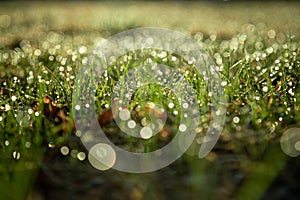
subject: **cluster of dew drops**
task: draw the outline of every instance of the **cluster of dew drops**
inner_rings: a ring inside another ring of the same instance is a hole
[[[217,68],[223,79],[221,85],[225,88],[228,104],[226,121],[237,131],[242,130],[244,122],[256,112],[254,124],[261,124],[266,126],[269,134],[274,132],[278,126],[298,121],[294,113],[299,109],[296,105],[298,95],[296,89],[298,83],[297,76],[300,72],[299,49],[299,43],[293,35],[287,35],[272,29],[259,30],[254,24],[245,24],[242,28],[242,33],[235,35],[230,39],[219,39],[217,33],[213,32],[207,36],[201,32],[197,32],[193,37],[203,49],[207,51],[214,59]],[[0,75],[1,92],[0,105],[0,123],[3,128],[7,121],[11,119],[9,113],[13,115],[19,125],[32,129],[32,121],[41,117],[41,110],[35,110],[30,103],[44,93],[51,95],[57,104],[71,103],[71,92],[74,87],[74,81],[78,67],[87,62],[87,56],[92,48],[105,38],[99,37],[85,45],[83,37],[73,37],[55,32],[49,32],[40,38],[38,44],[28,40],[19,41],[19,46],[12,50],[0,49],[0,64],[6,68]],[[59,148],[62,155],[71,155],[79,160],[85,160],[86,153],[76,150],[70,150],[68,146],[63,146]],[[4,138],[2,146],[9,147],[13,141],[7,134],[2,133]],[[21,158],[21,151],[12,150],[12,157],[17,160]],[[28,136],[23,145],[29,149],[33,140]],[[166,56],[162,52],[156,55],[166,61]],[[19,138],[24,135],[21,130],[17,132]],[[111,97],[109,91],[102,96]],[[176,57],[170,57],[171,61],[176,61]],[[49,149],[56,145],[49,143]],[[175,107],[170,101],[169,108]],[[109,103],[104,103],[105,108],[109,107]],[[190,76],[197,81],[196,75]],[[249,110],[242,111],[247,105]],[[262,113],[269,112],[267,117]],[[199,101],[199,106],[204,103]],[[174,110],[174,115],[178,114]]]

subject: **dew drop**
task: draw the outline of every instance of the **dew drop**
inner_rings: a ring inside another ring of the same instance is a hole
[[[179,131],[181,132],[185,132],[187,128],[185,124],[181,124],[179,127]]]
[[[227,84],[226,80],[225,82],[224,80],[221,84],[222,86],[226,86]]]
[[[14,151],[13,154],[13,158],[17,160],[21,159],[20,158],[20,153],[16,151]]]
[[[268,87],[266,86],[265,86],[261,89],[265,92],[269,91],[268,90]]]
[[[168,105],[168,106],[170,109],[174,108],[174,103],[172,102],[171,101]]]
[[[51,141],[48,145],[49,148],[55,148],[56,145],[52,142]]]
[[[5,107],[5,111],[9,111],[11,107],[9,106],[11,105],[6,104]]]
[[[16,101],[17,99],[17,97],[16,96],[12,96],[11,99],[12,101]]]
[[[240,120],[239,117],[234,117],[233,120],[234,123],[239,123]]]
[[[75,108],[75,110],[80,110],[80,105],[76,105]]]

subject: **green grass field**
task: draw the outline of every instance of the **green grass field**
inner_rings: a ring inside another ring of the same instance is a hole
[[[289,2],[245,3],[155,3],[151,2],[111,3],[65,3],[61,2],[45,3],[6,2],[0,4],[0,157],[0,199],[185,199],[275,199],[276,190],[272,191],[272,185],[281,177],[287,163],[293,162],[294,175],[284,177],[283,193],[291,199],[298,197],[288,189],[299,186],[299,181],[293,179],[300,164],[299,158],[291,158],[285,154],[295,157],[299,154],[300,128],[300,86],[300,47],[299,43],[300,21],[299,3]],[[220,139],[212,151],[202,160],[197,155],[210,122],[210,95],[205,82],[192,64],[176,55],[155,49],[150,49],[127,53],[108,66],[96,89],[95,101],[98,120],[107,136],[116,144],[126,150],[136,152],[149,152],[166,145],[174,136],[179,125],[180,107],[179,103],[170,89],[151,84],[140,88],[135,92],[129,106],[133,116],[141,125],[149,123],[149,116],[146,111],[150,102],[162,105],[169,117],[165,129],[156,136],[148,140],[135,140],[122,134],[107,110],[111,108],[111,100],[114,86],[131,69],[141,64],[161,63],[176,68],[197,91],[197,103],[202,112],[196,139],[185,155],[169,166],[156,172],[144,174],[129,174],[110,169],[106,171],[97,171],[88,163],[88,152],[80,141],[78,132],[74,126],[72,106],[72,97],[78,71],[101,40],[106,39],[113,35],[129,29],[148,26],[167,28],[179,31],[194,39],[213,59],[225,90],[226,100],[226,113],[225,122]],[[290,151],[284,153],[279,142],[288,129],[296,135],[285,140]]]

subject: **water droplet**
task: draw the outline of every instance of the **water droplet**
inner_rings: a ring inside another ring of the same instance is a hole
[[[55,148],[56,145],[54,144],[56,143],[50,142],[48,145],[49,148]]]
[[[171,101],[168,105],[168,106],[170,109],[174,108],[174,103],[172,102]]]
[[[20,158],[20,153],[16,151],[14,151],[13,154],[13,158],[17,160],[21,159]]]
[[[28,110],[28,114],[32,114],[33,112],[33,111],[30,107]]]
[[[7,104],[5,106],[5,111],[9,111],[11,107],[9,106],[11,105]]]
[[[12,101],[16,101],[17,99],[17,97],[16,96],[12,96],[11,99]]]
[[[265,92],[269,91],[268,90],[268,87],[266,86],[265,86],[261,89]]]
[[[87,49],[85,46],[81,46],[79,49],[79,53],[82,54],[86,53]]]
[[[225,82],[224,80],[221,84],[222,86],[226,86],[227,84],[226,80]]]
[[[234,117],[233,120],[234,123],[239,123],[240,120],[239,117]]]
[[[76,105],[75,108],[76,110],[80,110],[80,105]]]
[[[185,132],[187,128],[185,124],[181,124],[179,127],[179,131],[184,132]]]

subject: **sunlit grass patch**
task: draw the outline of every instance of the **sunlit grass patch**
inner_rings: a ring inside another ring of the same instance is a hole
[[[200,46],[214,58],[219,72],[223,80],[222,85],[225,89],[228,103],[227,110],[227,124],[224,130],[224,134],[244,130],[243,126],[250,126],[252,131],[253,128],[268,130],[266,134],[258,134],[258,137],[275,137],[277,128],[282,128],[296,123],[299,118],[296,114],[299,107],[297,100],[297,88],[299,76],[299,42],[291,35],[276,37],[276,33],[272,30],[258,34],[254,27],[249,25],[245,32],[234,36],[230,39],[220,39],[214,34],[206,36],[199,32],[193,36]],[[67,138],[60,140],[61,135],[57,135],[61,128],[61,120],[58,116],[51,119],[43,113],[43,100],[45,95],[49,95],[55,101],[55,106],[63,110],[68,118],[68,122],[73,120],[70,114],[71,98],[77,71],[85,61],[87,56],[94,47],[80,44],[72,45],[69,37],[63,37],[58,33],[51,32],[44,40],[39,41],[39,45],[32,45],[30,41],[21,41],[20,47],[10,50],[1,50],[0,59],[2,68],[1,75],[1,121],[3,128],[3,141],[9,141],[10,137],[22,139],[20,131],[28,130],[35,131],[35,121],[42,123],[49,120],[49,129],[42,128],[49,141],[52,140],[61,142]],[[185,61],[169,52],[162,52],[155,50],[145,50],[137,52],[132,52],[119,59],[105,71],[95,94],[98,100],[96,104],[100,110],[110,108],[111,94],[117,81],[130,69],[142,64],[160,63],[177,68],[189,82],[197,90],[198,104],[205,112],[209,112],[208,104],[210,96],[200,75]],[[175,102],[174,110],[169,109],[169,105],[175,97],[166,88],[148,86],[148,88],[141,88],[136,91],[131,103],[131,109],[138,105],[144,107],[146,102],[162,103],[163,107],[174,116],[181,114],[174,111],[178,103]],[[205,115],[201,118],[208,123],[209,119]],[[164,103],[158,102],[163,96],[165,99]],[[143,99],[148,91],[149,99]],[[205,122],[204,126],[199,128],[205,132]],[[27,117],[22,118],[25,112]],[[247,138],[247,133],[243,134]]]

